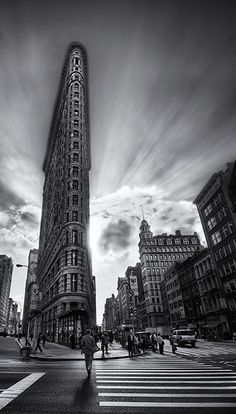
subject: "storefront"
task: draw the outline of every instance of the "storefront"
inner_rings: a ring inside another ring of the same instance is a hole
[[[82,335],[83,335],[88,327],[88,316],[86,311],[81,309],[79,310],[73,310],[64,314],[59,316],[58,325],[58,342],[63,344],[70,345],[70,336],[73,332],[75,334],[76,342],[77,343],[79,343],[79,339],[82,333]]]

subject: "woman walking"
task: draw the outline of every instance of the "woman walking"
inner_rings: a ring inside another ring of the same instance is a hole
[[[85,353],[85,365],[87,370],[88,376],[89,379],[91,375],[91,374],[93,358],[93,354],[97,351],[97,347],[96,347],[94,338],[91,334],[91,330],[89,329],[87,329],[87,334],[82,337],[81,346],[81,354]]]

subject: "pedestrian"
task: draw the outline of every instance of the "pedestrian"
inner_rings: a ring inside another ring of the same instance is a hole
[[[140,339],[140,347],[142,350],[144,355],[145,352],[146,345],[145,341],[146,343],[145,338],[143,334]]]
[[[89,329],[87,329],[87,334],[82,337],[81,346],[81,354],[85,354],[85,365],[87,370],[88,376],[88,378],[90,378],[92,369],[93,356],[94,354],[98,349],[99,348],[95,345],[95,341],[94,338],[91,334],[91,330]]]
[[[38,348],[39,349],[41,353],[42,352],[43,352],[40,344],[42,339],[42,335],[40,332],[39,335],[38,334],[35,350],[35,354]]]
[[[101,343],[102,356],[103,358],[105,357],[104,352],[105,351],[107,355],[108,351],[108,346],[109,340],[108,336],[106,332],[105,332],[102,334]]]
[[[42,337],[43,345],[43,349],[45,347],[45,343],[47,339],[45,334],[43,334]]]
[[[75,345],[76,343],[75,339],[75,335],[73,331],[72,332],[70,336],[71,348],[71,349],[75,349]]]
[[[152,351],[155,352],[156,352],[157,348],[157,337],[154,331],[151,336]]]
[[[127,348],[128,346],[128,349],[129,357],[133,358],[134,354],[134,337],[132,333],[131,331],[127,338],[128,344]]]
[[[234,331],[232,335],[233,336],[233,340],[236,341],[236,332]]]
[[[137,335],[134,334],[134,351],[135,355],[140,355],[141,353],[139,347],[139,341]]]
[[[177,348],[174,342],[173,337],[171,334],[169,337],[169,341],[172,348],[172,353],[174,353],[175,355]]]
[[[161,333],[158,333],[157,340],[157,342],[159,346],[159,353],[162,354],[163,354],[164,346],[164,341],[160,334]]]

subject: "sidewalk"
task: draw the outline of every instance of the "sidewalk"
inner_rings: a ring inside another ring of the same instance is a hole
[[[35,355],[34,351],[31,353],[30,358],[40,360],[52,360],[50,361],[63,360],[84,360],[84,354],[81,354],[81,350],[78,348],[74,349],[74,350],[69,347],[61,345],[57,343],[51,342],[46,342],[45,347],[42,353],[39,350]],[[108,353],[105,354],[105,358],[102,358],[102,350],[99,351],[94,354],[94,360],[115,359],[124,358],[128,358],[128,353],[127,349],[123,348],[119,343],[113,341],[113,345],[109,345]],[[98,343],[99,348],[101,348],[100,343]]]

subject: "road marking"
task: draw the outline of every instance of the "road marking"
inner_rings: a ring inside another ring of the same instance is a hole
[[[125,385],[125,387],[123,386],[113,386],[111,385],[107,386],[103,385],[98,385],[97,388],[102,389],[143,389],[141,390],[146,389],[152,390],[159,389],[179,389],[183,390],[183,386],[143,386],[129,386]],[[189,386],[184,386],[184,389],[189,389],[206,390],[206,387],[200,386],[202,387],[194,386],[195,387]],[[212,386],[208,386],[207,389],[218,390],[224,390],[225,392],[226,387],[224,386],[220,386],[216,387]],[[227,390],[230,389],[236,389],[236,386],[227,386]]]
[[[154,376],[144,376],[146,377],[142,376],[118,376],[107,376],[97,375],[97,377],[99,380],[103,378],[105,382],[107,377],[109,380],[114,379],[118,379],[116,378],[123,379],[128,379],[126,378],[134,379],[153,379],[156,377]],[[191,378],[195,379],[197,377],[195,376],[188,376],[181,375],[177,376],[158,376],[162,379],[170,379],[168,380],[177,379],[191,379]],[[215,375],[211,376],[199,376],[198,374],[197,379],[201,379],[210,380],[213,378],[215,379]],[[235,375],[231,377],[225,376],[221,376],[217,378],[221,379],[231,379],[231,378],[235,379],[236,377]]]
[[[171,381],[171,383],[185,383],[183,384],[189,383],[193,384],[197,383],[208,384],[214,384],[226,383],[226,381],[217,381],[213,380],[205,382],[201,380],[197,381],[191,380],[190,381],[186,380],[180,380],[176,381]],[[142,380],[102,380],[98,379],[97,382],[98,383],[142,383],[143,385],[144,381]],[[145,385],[147,383],[152,383],[156,384],[161,383],[170,383],[169,378],[168,376],[166,381],[161,380],[149,381],[145,381]],[[236,383],[236,381],[234,380],[229,380],[228,379],[227,384],[232,383],[232,384]]]
[[[10,403],[13,400],[17,397],[33,384],[46,373],[31,373],[31,374],[19,381],[15,384],[7,389],[4,390],[0,395],[0,410]]]
[[[110,392],[112,393],[99,393],[98,395],[101,397],[127,397],[144,398],[142,397],[149,398],[179,398],[205,398],[203,397],[210,398],[223,398],[221,397],[228,398],[236,398],[236,394],[193,394],[195,393],[189,394],[169,394],[165,393],[161,394],[151,393],[116,393]]]
[[[98,404],[101,406],[118,407],[172,407],[170,408],[177,407],[185,408],[196,407],[198,408],[201,407],[215,408],[220,407],[236,407],[236,403],[230,403],[204,402],[197,401],[196,403],[192,403],[184,401],[182,402],[168,402],[170,403],[162,402],[135,402],[129,401],[125,402],[121,401],[120,402],[116,401],[102,401]]]
[[[152,372],[155,374],[161,372],[159,373],[166,372],[192,372],[196,373],[201,372],[213,372],[211,373],[218,372],[231,372],[231,369],[224,368],[216,369],[213,368],[209,371],[209,369],[202,369],[204,368],[196,369],[191,369],[186,368],[182,369],[181,368],[177,369],[178,368],[170,369],[172,368],[164,369],[154,369],[156,368],[150,369],[140,369],[139,368],[135,369],[97,369],[96,372],[105,372],[110,373],[125,372],[129,373],[129,372],[133,373],[134,372],[140,372],[140,374],[145,374],[145,372]]]

